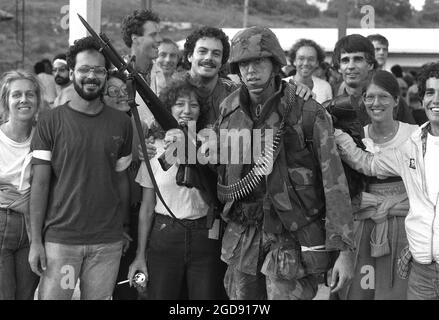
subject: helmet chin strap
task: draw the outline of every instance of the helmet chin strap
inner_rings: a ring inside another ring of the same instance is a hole
[[[267,81],[263,86],[259,88],[254,88],[261,90],[256,93],[253,94],[259,95],[263,94],[267,88],[271,85],[275,76],[275,74],[273,70],[270,75],[270,77]],[[241,83],[246,87],[250,94],[252,91],[245,83],[242,79],[242,77],[240,74]]]

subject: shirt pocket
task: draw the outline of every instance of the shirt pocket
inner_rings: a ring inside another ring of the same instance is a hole
[[[310,153],[308,149],[304,149],[301,151],[295,152],[291,155],[293,162],[288,167],[288,177],[290,182],[296,193],[298,199],[307,216],[311,217],[315,216],[321,212],[324,206],[324,203],[321,191],[321,186],[316,179],[313,169],[314,163],[313,155]]]

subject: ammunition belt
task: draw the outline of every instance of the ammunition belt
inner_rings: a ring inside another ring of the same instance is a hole
[[[242,199],[251,193],[261,181],[263,176],[267,175],[273,164],[274,155],[279,147],[281,137],[284,130],[284,122],[283,120],[273,140],[273,146],[266,146],[262,156],[258,158],[258,159],[250,171],[245,177],[236,182],[228,186],[218,183],[217,186],[218,197],[220,201],[225,202]]]
[[[285,130],[285,121],[292,108],[295,101],[295,95],[296,87],[292,85],[292,89],[286,90],[287,97],[288,101],[287,105],[287,109],[282,119],[280,126],[273,139],[273,146],[269,146],[265,145],[265,149],[263,153],[255,163],[251,170],[241,179],[231,185],[223,185],[219,183],[217,185],[217,191],[218,197],[221,202],[237,201],[249,195],[257,186],[261,181],[263,176],[268,174],[274,164],[275,155],[278,150],[282,136]]]

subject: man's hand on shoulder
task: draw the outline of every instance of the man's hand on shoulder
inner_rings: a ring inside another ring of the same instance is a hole
[[[316,96],[309,87],[301,83],[297,82],[290,78],[289,83],[295,85],[296,87],[296,95],[297,95],[306,101],[307,101],[311,98],[314,98],[314,100]]]

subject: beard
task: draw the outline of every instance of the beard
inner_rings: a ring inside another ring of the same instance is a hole
[[[74,76],[73,81],[73,83],[75,91],[77,92],[79,96],[85,100],[90,101],[91,101],[103,96],[104,89],[104,85],[95,92],[88,92],[84,90],[83,85],[88,84],[96,84],[97,86],[101,85],[101,81],[97,79],[83,79],[80,85]]]
[[[69,83],[70,81],[69,77],[66,77],[56,76],[54,80],[57,85],[63,86]]]

